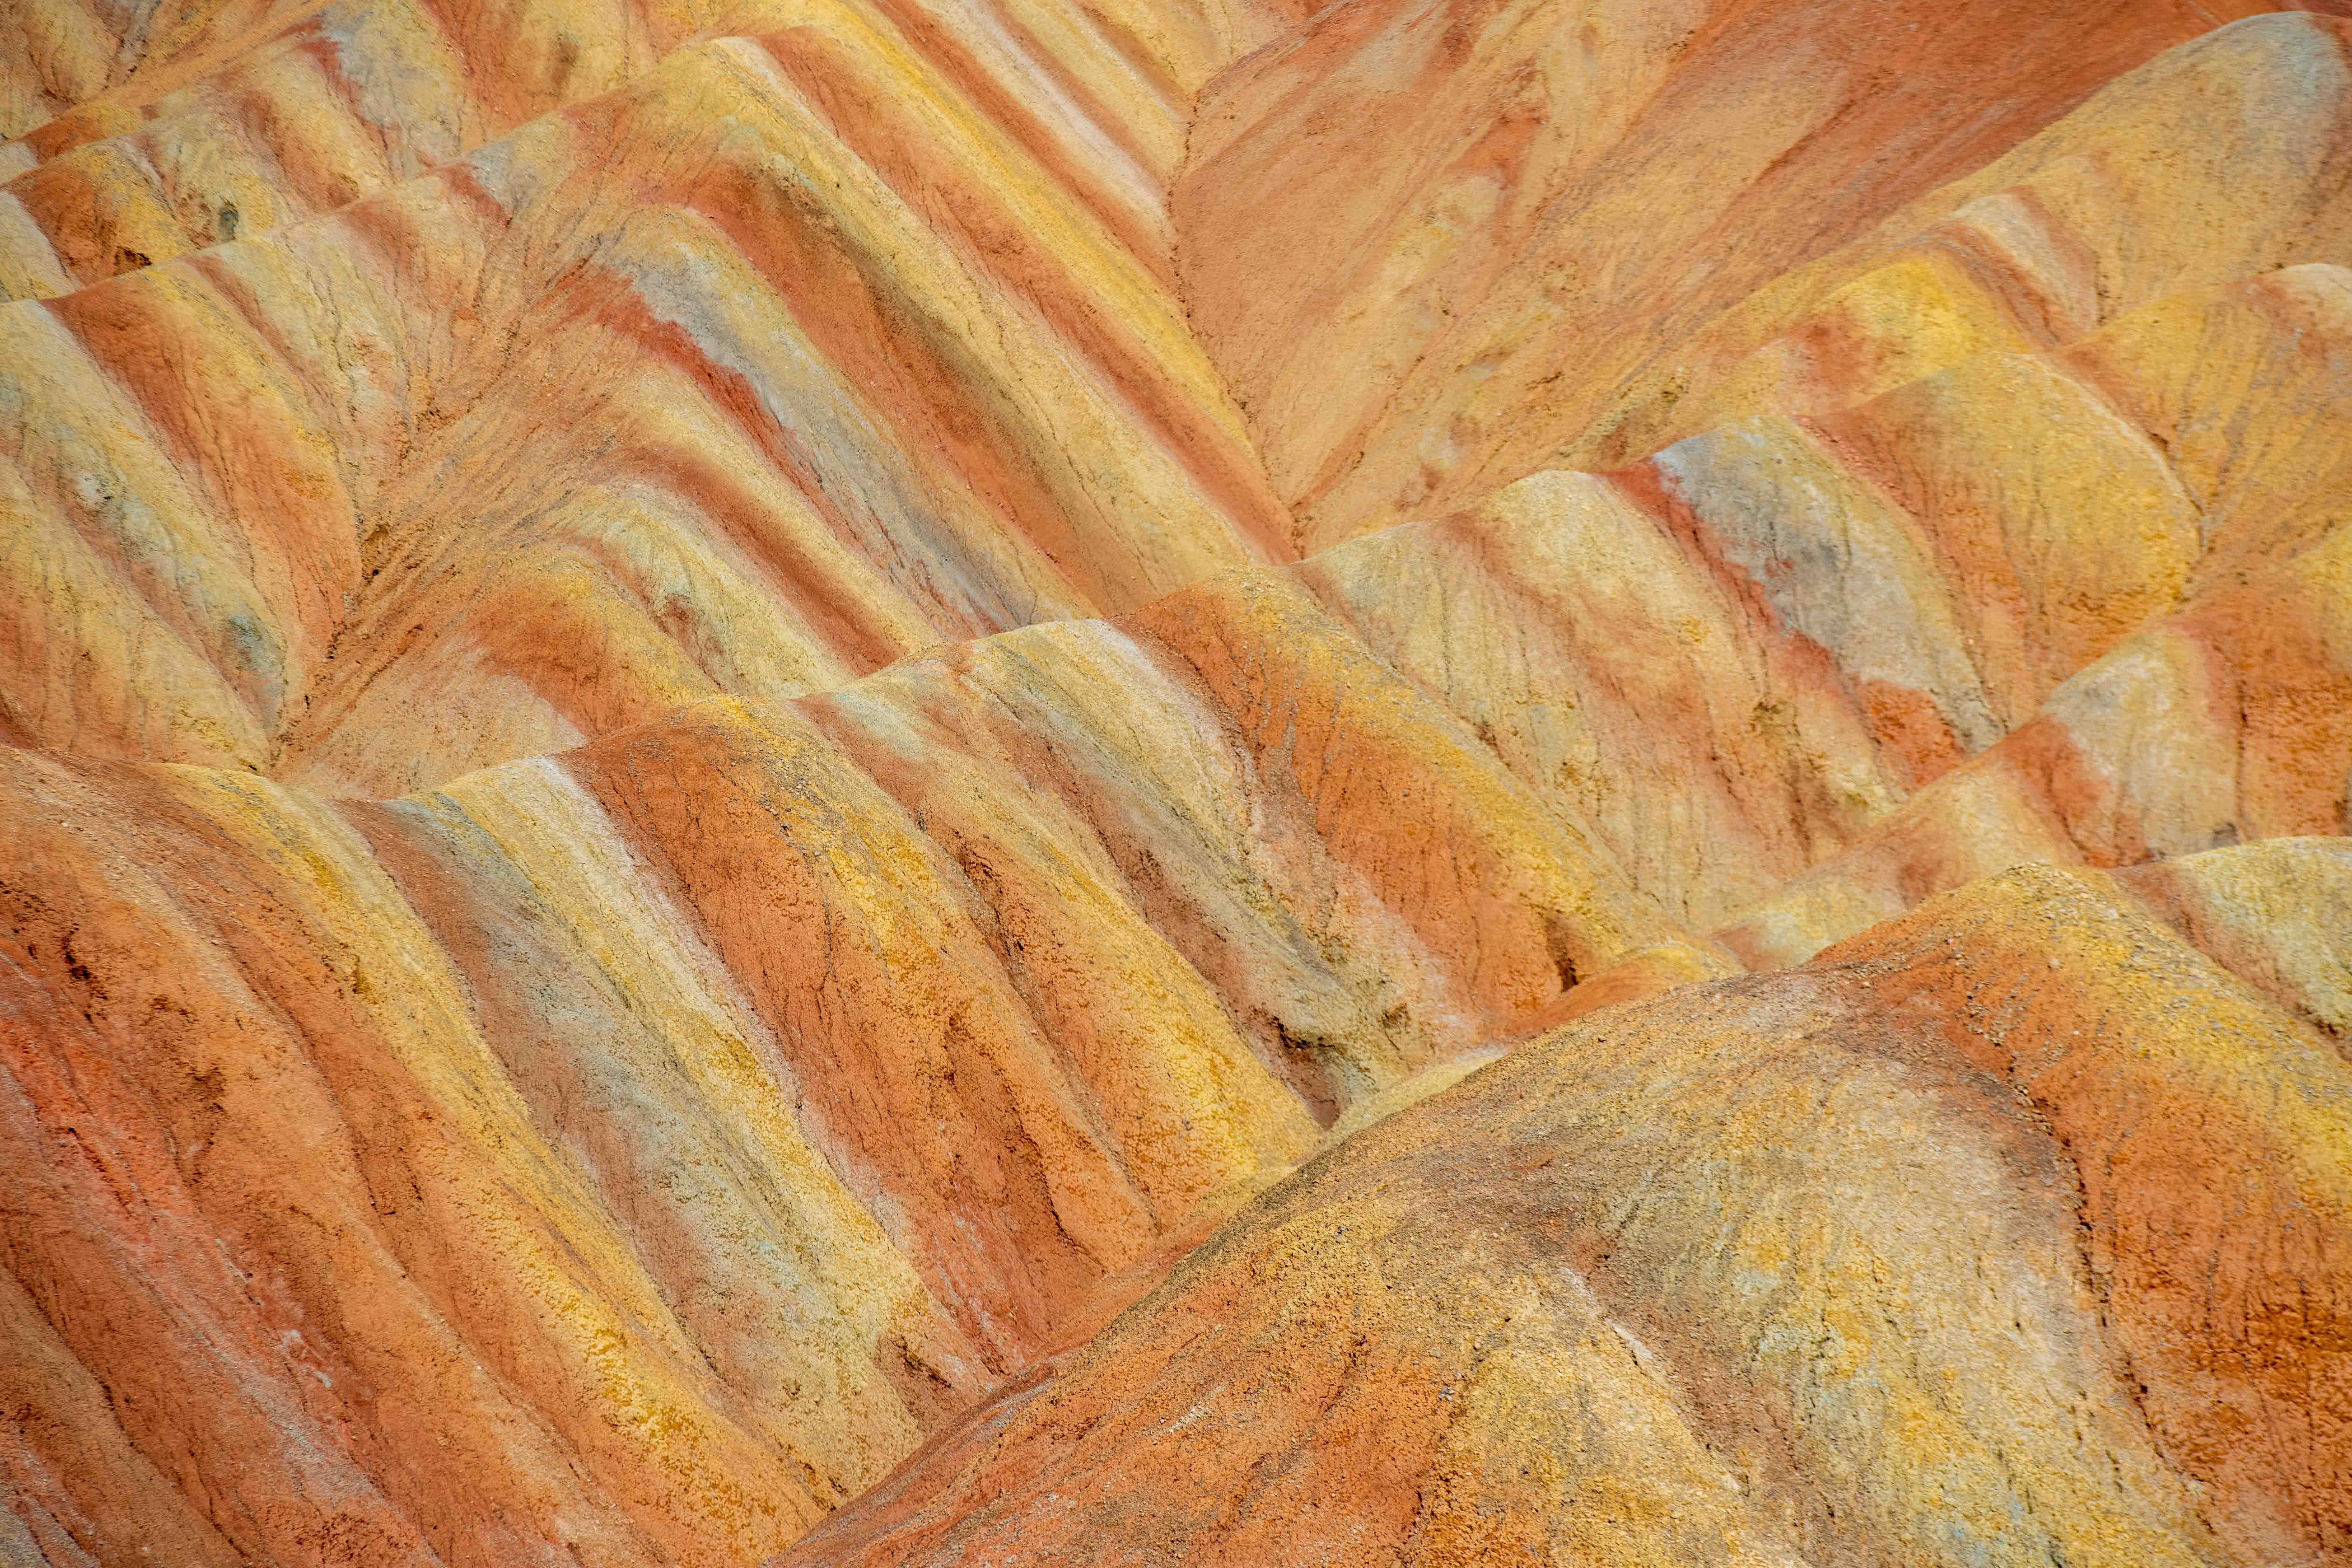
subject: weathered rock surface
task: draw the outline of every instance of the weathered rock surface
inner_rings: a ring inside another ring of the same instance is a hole
[[[72,1563],[1422,1563],[2352,1564],[2352,23],[2168,5],[1197,4],[1169,0],[699,0],[685,5],[31,1],[1,22],[0,359],[0,1562]]]
[[[1310,549],[1409,516],[1447,511],[1537,468],[1626,462],[1721,420],[1727,403],[1775,385],[1833,405],[1878,392],[1980,350],[2064,342],[2125,309],[2299,261],[2339,260],[2346,84],[2341,26],[2317,17],[2273,15],[2215,32],[2110,86],[2109,79],[2254,7],[1816,5],[1399,3],[1328,8],[1286,47],[1261,51],[1219,80],[1204,100],[1190,172],[1176,195],[1195,321],[1249,413],[1274,480]]]
[[[1092,1343],[976,1412],[877,1490],[829,1519],[785,1563],[1157,1562],[2090,1563],[2295,1562],[2344,1550],[2352,1372],[2352,1068],[2266,1001],[2157,922],[2102,874],[2030,868],[1973,885],[1789,974],[1709,982],[1567,1026],[1336,1148],[1254,1203]]]
[[[338,793],[388,795],[570,744],[716,693],[774,700],[831,686],[939,642],[1135,605],[1201,575],[1281,554],[1286,529],[1239,421],[1166,279],[1155,181],[1114,142],[1076,153],[1003,101],[1013,89],[943,34],[871,8],[790,6],[742,35],[688,43],[625,84],[319,216],[64,295],[0,307],[0,422],[13,450],[4,612],[15,648],[0,710],[15,735],[98,754],[254,767]],[[1101,114],[1175,112],[1150,79]],[[1114,203],[1089,183],[1108,170],[1131,185]],[[1168,48],[1202,52],[1171,16]]]

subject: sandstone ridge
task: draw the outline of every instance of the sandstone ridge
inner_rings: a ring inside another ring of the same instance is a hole
[[[2352,23],[2323,7],[1625,0],[203,0],[174,11],[32,0],[0,38],[0,1563],[461,1565],[938,1563],[2352,1564]]]

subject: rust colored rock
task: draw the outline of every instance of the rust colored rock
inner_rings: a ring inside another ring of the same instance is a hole
[[[1399,3],[1327,9],[1287,47],[1248,59],[1210,91],[1176,205],[1196,321],[1242,400],[1308,550],[1416,514],[1446,511],[1542,467],[1617,465],[1717,422],[1725,372],[1751,353],[1779,350],[1786,370],[1848,399],[1912,380],[1957,348],[2023,346],[2053,327],[2060,342],[2119,308],[2297,261],[2336,258],[2325,169],[2342,153],[2342,26],[2332,19],[2269,16],[2225,29],[2110,87],[2110,79],[2255,7],[1808,5]],[[1974,231],[1889,246],[1940,219]],[[2104,268],[2130,232],[2134,262]],[[2101,174],[2081,178],[2087,136]]]
[[[1712,1563],[2034,1562],[2128,1563],[2340,1560],[2347,1536],[2344,1310],[2352,1284],[2352,1070],[2273,1006],[2147,917],[2102,876],[2042,870],[1978,884],[1792,973],[1706,983],[1571,1024],[1330,1151],[1251,1204],[1090,1345],[1001,1394],[781,1560],[784,1564],[977,1562],[1456,1563],[1524,1560]]]
[[[522,0],[485,9],[420,0],[26,0],[0,23],[0,1563],[636,1567],[909,1562],[2352,1566],[2352,35],[2335,15],[2073,0]]]

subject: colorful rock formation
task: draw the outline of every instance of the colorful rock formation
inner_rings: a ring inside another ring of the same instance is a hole
[[[994,1563],[2352,1564],[2352,20],[2176,5],[1661,1],[732,0],[724,5],[27,2],[0,35],[0,1563],[479,1565]]]
[[[2153,919],[2105,875],[2027,866],[1945,896],[1794,973],[1706,982],[1570,1025],[1328,1152],[1243,1212],[1096,1341],[971,1415],[887,1483],[824,1523],[785,1563],[1118,1562],[2074,1563],[2119,1564],[2340,1560],[2351,1468],[2352,1076],[2338,1055]]]

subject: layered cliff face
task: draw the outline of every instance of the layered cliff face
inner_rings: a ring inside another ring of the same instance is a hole
[[[1164,0],[125,7],[56,0],[0,26],[0,1559],[70,1563],[2327,1563],[2352,1551],[2352,23],[2161,5],[1173,5]]]

